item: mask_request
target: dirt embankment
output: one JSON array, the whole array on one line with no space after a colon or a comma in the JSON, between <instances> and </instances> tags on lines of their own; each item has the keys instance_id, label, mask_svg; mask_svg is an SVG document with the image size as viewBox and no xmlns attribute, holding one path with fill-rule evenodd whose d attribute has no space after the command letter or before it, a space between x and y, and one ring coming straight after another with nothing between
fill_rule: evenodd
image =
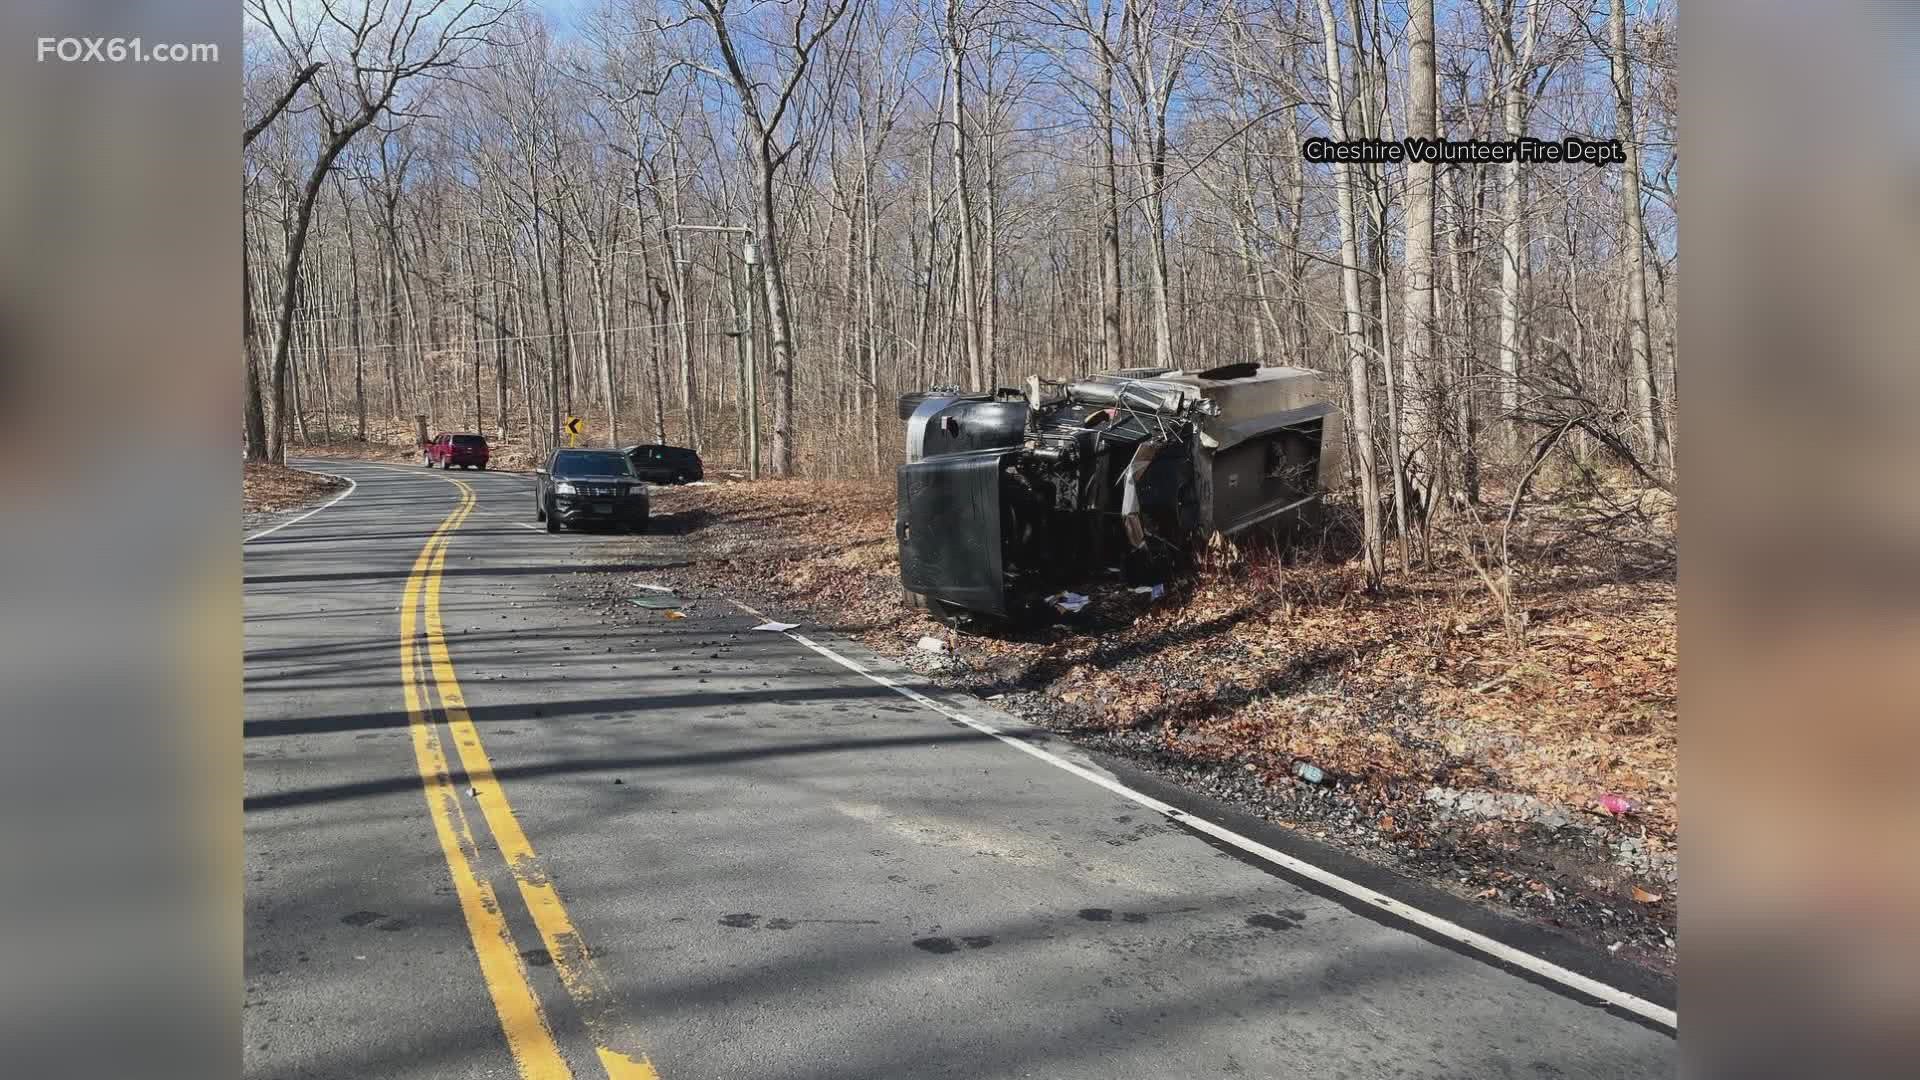
<instances>
[{"instance_id":1,"label":"dirt embankment","mask_svg":"<svg viewBox=\"0 0 1920 1080\"><path fill-rule=\"evenodd\" d=\"M298 509L338 491L345 483L335 478L285 466L258 462L246 462L243 466L243 513L250 515L267 515Z\"/></svg>"},{"instance_id":2,"label":"dirt embankment","mask_svg":"<svg viewBox=\"0 0 1920 1080\"><path fill-rule=\"evenodd\" d=\"M1673 963L1677 884L1677 666L1671 519L1636 500L1624 525L1619 504L1563 496L1531 502L1513 541L1518 578L1512 606L1526 625L1516 634L1462 554L1436 541L1433 562L1369 592L1359 565L1321 550L1216 552L1158 599L1114 585L1094 585L1084 612L1009 638L961 633L902 603L893 533L894 492L887 485L770 481L659 490L655 509L665 527L697 537L687 574L696 581L844 631L940 680L1101 749L1124 754L1208 793L1236 800L1318 838L1427 876L1465 896L1513 908L1661 968ZM943 651L921 650L921 637L937 638Z\"/></svg>"}]
</instances>

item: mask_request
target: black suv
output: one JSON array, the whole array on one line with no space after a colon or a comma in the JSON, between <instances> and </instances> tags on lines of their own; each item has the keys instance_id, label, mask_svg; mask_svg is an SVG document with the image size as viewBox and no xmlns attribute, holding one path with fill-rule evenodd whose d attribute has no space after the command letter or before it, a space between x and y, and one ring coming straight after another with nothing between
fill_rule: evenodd
<instances>
[{"instance_id":1,"label":"black suv","mask_svg":"<svg viewBox=\"0 0 1920 1080\"><path fill-rule=\"evenodd\" d=\"M562 448L552 451L544 466L536 470L536 521L544 521L548 532L558 532L562 526L593 522L622 526L644 533L649 517L649 501L646 486L634 472L626 455L619 450Z\"/></svg>"},{"instance_id":2,"label":"black suv","mask_svg":"<svg viewBox=\"0 0 1920 1080\"><path fill-rule=\"evenodd\" d=\"M624 451L638 476L650 482L664 484L683 484L701 480L703 476L702 461L695 451L682 447L648 444L631 446Z\"/></svg>"}]
</instances>

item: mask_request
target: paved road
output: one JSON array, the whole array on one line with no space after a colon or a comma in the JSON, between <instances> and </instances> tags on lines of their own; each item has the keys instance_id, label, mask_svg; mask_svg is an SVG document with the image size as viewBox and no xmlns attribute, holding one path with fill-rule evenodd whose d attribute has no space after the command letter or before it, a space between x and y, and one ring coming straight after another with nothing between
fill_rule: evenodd
<instances>
[{"instance_id":1,"label":"paved road","mask_svg":"<svg viewBox=\"0 0 1920 1080\"><path fill-rule=\"evenodd\" d=\"M1678 1047L1667 1027L1469 946L1412 916L1396 917L1218 838L1231 812L1190 801L1172 819L1124 793L1149 784L1047 743L1077 774L995 737L868 678L792 636L750 632L754 616L707 602L681 622L642 612L612 623L561 597L553 579L633 539L534 531L525 477L332 462L358 486L339 502L246 545L246 1074L255 1077L1087 1077L1624 1077L1672 1075ZM683 560L686 537L643 539L626 578ZM1015 730L1018 722L968 702L966 718ZM860 664L872 656L814 634L809 639ZM1527 944L1527 933L1482 920L1490 937Z\"/></svg>"}]
</instances>

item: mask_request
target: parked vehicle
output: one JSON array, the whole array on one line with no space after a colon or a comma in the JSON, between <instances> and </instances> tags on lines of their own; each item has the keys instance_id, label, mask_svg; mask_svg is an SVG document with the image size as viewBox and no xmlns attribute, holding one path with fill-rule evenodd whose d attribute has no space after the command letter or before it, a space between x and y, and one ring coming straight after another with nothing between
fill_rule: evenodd
<instances>
[{"instance_id":1,"label":"parked vehicle","mask_svg":"<svg viewBox=\"0 0 1920 1080\"><path fill-rule=\"evenodd\" d=\"M457 466L485 470L488 466L490 448L483 435L460 433L442 433L425 446L425 465L430 468L437 465L447 470Z\"/></svg>"},{"instance_id":2,"label":"parked vehicle","mask_svg":"<svg viewBox=\"0 0 1920 1080\"><path fill-rule=\"evenodd\" d=\"M646 486L634 471L626 454L618 450L562 448L553 451L544 465L536 470L536 521L544 521L548 532L558 532L561 527L590 523L610 524L644 533L648 522L650 504Z\"/></svg>"},{"instance_id":3,"label":"parked vehicle","mask_svg":"<svg viewBox=\"0 0 1920 1080\"><path fill-rule=\"evenodd\" d=\"M691 449L665 445L643 444L629 447L624 451L639 477L650 482L661 484L685 484L703 479L703 464L698 454Z\"/></svg>"}]
</instances>

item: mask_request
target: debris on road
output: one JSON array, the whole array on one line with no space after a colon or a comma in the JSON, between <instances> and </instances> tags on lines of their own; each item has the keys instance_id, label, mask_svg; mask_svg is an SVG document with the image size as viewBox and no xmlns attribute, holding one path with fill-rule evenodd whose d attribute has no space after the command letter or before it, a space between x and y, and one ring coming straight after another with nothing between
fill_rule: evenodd
<instances>
[{"instance_id":1,"label":"debris on road","mask_svg":"<svg viewBox=\"0 0 1920 1080\"><path fill-rule=\"evenodd\" d=\"M1166 593L1164 584L1155 584L1150 586L1138 586L1131 589L1132 593L1148 595L1151 600L1160 600Z\"/></svg>"},{"instance_id":2,"label":"debris on road","mask_svg":"<svg viewBox=\"0 0 1920 1080\"><path fill-rule=\"evenodd\" d=\"M1319 784L1325 781L1325 772L1319 767L1304 761L1298 761L1293 764L1292 771L1295 776L1304 781L1311 784Z\"/></svg>"},{"instance_id":3,"label":"debris on road","mask_svg":"<svg viewBox=\"0 0 1920 1080\"><path fill-rule=\"evenodd\" d=\"M1068 591L1056 594L1047 598L1047 602L1057 610L1067 614L1075 614L1084 609L1091 602L1089 597Z\"/></svg>"},{"instance_id":4,"label":"debris on road","mask_svg":"<svg viewBox=\"0 0 1920 1080\"><path fill-rule=\"evenodd\" d=\"M799 624L774 621L768 621L752 628L752 630L770 632L785 632L796 628Z\"/></svg>"},{"instance_id":5,"label":"debris on road","mask_svg":"<svg viewBox=\"0 0 1920 1080\"><path fill-rule=\"evenodd\" d=\"M684 611L678 610L669 610L664 612L665 617L671 620L683 620L689 618Z\"/></svg>"},{"instance_id":6,"label":"debris on road","mask_svg":"<svg viewBox=\"0 0 1920 1080\"><path fill-rule=\"evenodd\" d=\"M1050 623L1011 637L971 636L936 654L915 647L923 634L947 641L948 619L902 598L895 540L899 502L893 484L775 480L662 493L669 511L701 522L686 577L646 576L715 591L845 633L942 686L975 691L1024 720L1268 817L1413 874L1457 881L1465 894L1496 885L1500 906L1543 912L1599 948L1625 935L1638 957L1662 950L1677 904L1634 904L1629 884L1677 896L1676 723L1672 575L1654 568L1640 574L1624 548L1578 533L1585 503L1540 503L1522 516L1525 533L1541 545L1529 643L1516 647L1471 599L1474 580L1456 558L1408 575L1403 591L1368 592L1360 565L1336 552L1279 563L1264 549L1208 555L1185 583L1151 602L1151 572L1094 594L1080 614L1051 613ZM1561 898L1548 910L1543 894L1509 887L1496 873L1525 870ZM1317 785L1292 774L1300 760L1324 771ZM1086 562L1119 577L1130 568L1111 557ZM1628 801L1625 814L1600 805L1608 793ZM616 562L617 581L641 576ZM1376 824L1388 812L1396 823L1390 834ZM1665 536L1662 516L1648 536Z\"/></svg>"},{"instance_id":7,"label":"debris on road","mask_svg":"<svg viewBox=\"0 0 1920 1080\"><path fill-rule=\"evenodd\" d=\"M1634 808L1632 801L1618 794L1609 793L1598 797L1598 805L1609 814L1615 816L1621 816L1632 812Z\"/></svg>"},{"instance_id":8,"label":"debris on road","mask_svg":"<svg viewBox=\"0 0 1920 1080\"><path fill-rule=\"evenodd\" d=\"M929 636L922 636L916 644L916 648L924 652L935 654L943 654L948 651L945 643L936 638Z\"/></svg>"},{"instance_id":9,"label":"debris on road","mask_svg":"<svg viewBox=\"0 0 1920 1080\"><path fill-rule=\"evenodd\" d=\"M631 587L640 589L664 593L674 593L673 587L650 583L633 582Z\"/></svg>"},{"instance_id":10,"label":"debris on road","mask_svg":"<svg viewBox=\"0 0 1920 1080\"><path fill-rule=\"evenodd\" d=\"M669 591L662 594L635 597L629 598L629 603L644 608L656 610L678 609L684 606L684 601Z\"/></svg>"}]
</instances>

